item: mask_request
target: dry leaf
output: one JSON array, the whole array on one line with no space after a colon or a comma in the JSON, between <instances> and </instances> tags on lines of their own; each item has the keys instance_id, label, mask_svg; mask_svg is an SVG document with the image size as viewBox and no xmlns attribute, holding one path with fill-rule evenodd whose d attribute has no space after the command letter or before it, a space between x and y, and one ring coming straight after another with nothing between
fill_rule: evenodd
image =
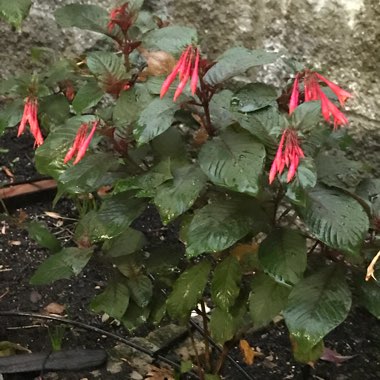
<instances>
[{"instance_id":1,"label":"dry leaf","mask_svg":"<svg viewBox=\"0 0 380 380\"><path fill-rule=\"evenodd\" d=\"M147 64L147 68L140 74L139 79L144 80L151 76L157 76L166 75L170 73L173 69L176 63L175 58L170 54L166 52L162 51L148 51L142 48L139 48L139 52L145 59Z\"/></svg>"},{"instance_id":2,"label":"dry leaf","mask_svg":"<svg viewBox=\"0 0 380 380\"><path fill-rule=\"evenodd\" d=\"M5 166L2 166L2 169L7 176L11 178L11 181L9 182L13 182L14 178L14 175L10 169Z\"/></svg>"},{"instance_id":3,"label":"dry leaf","mask_svg":"<svg viewBox=\"0 0 380 380\"><path fill-rule=\"evenodd\" d=\"M254 362L255 357L259 357L264 355L262 353L255 350L249 345L248 341L244 340L240 340L239 344L240 350L242 354L244 362L248 365L252 365Z\"/></svg>"},{"instance_id":4,"label":"dry leaf","mask_svg":"<svg viewBox=\"0 0 380 380\"><path fill-rule=\"evenodd\" d=\"M372 260L368 267L367 266L367 271L365 279L368 282L371 277L377 281L377 280L374 275L374 268L376 264L380 257L380 250Z\"/></svg>"},{"instance_id":5,"label":"dry leaf","mask_svg":"<svg viewBox=\"0 0 380 380\"><path fill-rule=\"evenodd\" d=\"M174 375L172 370L168 368L160 368L153 366L151 366L149 371L146 376L145 380L175 380Z\"/></svg>"},{"instance_id":6,"label":"dry leaf","mask_svg":"<svg viewBox=\"0 0 380 380\"><path fill-rule=\"evenodd\" d=\"M336 364L338 364L351 359L355 357L355 355L345 356L344 356L340 354L336 351L325 347L322 355L320 359L325 361L332 362Z\"/></svg>"},{"instance_id":7,"label":"dry leaf","mask_svg":"<svg viewBox=\"0 0 380 380\"><path fill-rule=\"evenodd\" d=\"M54 219L62 219L62 216L59 214L55 212L45 211L44 214Z\"/></svg>"},{"instance_id":8,"label":"dry leaf","mask_svg":"<svg viewBox=\"0 0 380 380\"><path fill-rule=\"evenodd\" d=\"M17 218L17 223L19 224L23 224L28 218L28 214L23 210L19 210Z\"/></svg>"},{"instance_id":9,"label":"dry leaf","mask_svg":"<svg viewBox=\"0 0 380 380\"><path fill-rule=\"evenodd\" d=\"M231 251L232 255L235 256L240 262L246 255L251 254L256 254L258 251L259 245L255 242L250 243L252 244L237 244Z\"/></svg>"},{"instance_id":10,"label":"dry leaf","mask_svg":"<svg viewBox=\"0 0 380 380\"><path fill-rule=\"evenodd\" d=\"M65 306L54 302L46 306L44 309L45 312L51 314L56 314L60 315L64 314L65 310Z\"/></svg>"}]
</instances>

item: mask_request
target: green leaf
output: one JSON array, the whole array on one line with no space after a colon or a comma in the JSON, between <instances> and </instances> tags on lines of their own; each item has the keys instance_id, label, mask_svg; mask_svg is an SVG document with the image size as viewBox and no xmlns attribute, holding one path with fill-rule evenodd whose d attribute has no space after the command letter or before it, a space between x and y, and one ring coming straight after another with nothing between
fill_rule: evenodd
<instances>
[{"instance_id":1,"label":"green leaf","mask_svg":"<svg viewBox=\"0 0 380 380\"><path fill-rule=\"evenodd\" d=\"M120 193L112 196L104 200L99 210L98 215L100 221L107 226L108 234L102 238L110 239L122 233L145 209L147 204L145 200L131 197L130 192L126 193Z\"/></svg>"},{"instance_id":2,"label":"green leaf","mask_svg":"<svg viewBox=\"0 0 380 380\"><path fill-rule=\"evenodd\" d=\"M231 103L234 104L238 111L244 113L249 113L263 108L269 106L277 106L276 100L277 96L277 92L275 88L271 86L261 83L250 83L239 90L231 99Z\"/></svg>"},{"instance_id":3,"label":"green leaf","mask_svg":"<svg viewBox=\"0 0 380 380\"><path fill-rule=\"evenodd\" d=\"M117 276L119 277L110 282L102 293L94 297L89 307L96 313L104 312L117 320L121 320L127 309L129 304L130 295L128 287L126 281L122 276Z\"/></svg>"},{"instance_id":4,"label":"green leaf","mask_svg":"<svg viewBox=\"0 0 380 380\"><path fill-rule=\"evenodd\" d=\"M303 189L305 189L314 188L317 182L317 170L315 166L314 161L311 157L306 157L301 160L297 170L297 174L296 179Z\"/></svg>"},{"instance_id":5,"label":"green leaf","mask_svg":"<svg viewBox=\"0 0 380 380\"><path fill-rule=\"evenodd\" d=\"M129 278L127 282L130 291L131 297L138 306L142 308L146 307L149 303L152 297L153 290L152 281L146 276L141 274L136 277Z\"/></svg>"},{"instance_id":6,"label":"green leaf","mask_svg":"<svg viewBox=\"0 0 380 380\"><path fill-rule=\"evenodd\" d=\"M355 193L364 200L371 209L371 214L376 218L380 217L380 179L366 178L360 182L356 189Z\"/></svg>"},{"instance_id":7,"label":"green leaf","mask_svg":"<svg viewBox=\"0 0 380 380\"><path fill-rule=\"evenodd\" d=\"M115 238L106 241L103 246L103 250L106 250L108 256L113 257L117 257L131 254L143 248L146 244L146 240L145 236L142 232L135 230L131 228L127 228L125 231Z\"/></svg>"},{"instance_id":8,"label":"green leaf","mask_svg":"<svg viewBox=\"0 0 380 380\"><path fill-rule=\"evenodd\" d=\"M70 4L62 7L56 10L54 14L56 20L58 24L62 27L76 27L104 34L108 34L107 28L108 18L108 12L104 9L98 6L94 5Z\"/></svg>"},{"instance_id":9,"label":"green leaf","mask_svg":"<svg viewBox=\"0 0 380 380\"><path fill-rule=\"evenodd\" d=\"M131 331L135 329L139 326L147 322L150 312L149 308L147 307L141 308L138 306L131 300L131 301L126 312L123 317L121 321L123 325L127 330Z\"/></svg>"},{"instance_id":10,"label":"green leaf","mask_svg":"<svg viewBox=\"0 0 380 380\"><path fill-rule=\"evenodd\" d=\"M242 274L241 268L239 262L235 256L229 256L216 266L211 284L211 294L213 303L219 308L226 311L233 305L240 292L240 285Z\"/></svg>"},{"instance_id":11,"label":"green leaf","mask_svg":"<svg viewBox=\"0 0 380 380\"><path fill-rule=\"evenodd\" d=\"M347 316L351 306L351 296L350 291L345 279L344 273L337 266L331 266L300 281L293 289L289 297L289 301L287 307L284 312L285 321L292 338L297 346L297 351L306 353L312 350L327 334L344 321Z\"/></svg>"},{"instance_id":12,"label":"green leaf","mask_svg":"<svg viewBox=\"0 0 380 380\"><path fill-rule=\"evenodd\" d=\"M18 28L20 27L22 22L26 17L32 4L32 0L11 0L13 1L5 0L0 0L0 17L4 19L9 23L13 25Z\"/></svg>"},{"instance_id":13,"label":"green leaf","mask_svg":"<svg viewBox=\"0 0 380 380\"><path fill-rule=\"evenodd\" d=\"M96 105L102 98L104 94L103 90L98 86L97 82L93 80L89 80L87 83L80 87L73 100L72 105L76 113L80 114L84 111Z\"/></svg>"},{"instance_id":14,"label":"green leaf","mask_svg":"<svg viewBox=\"0 0 380 380\"><path fill-rule=\"evenodd\" d=\"M94 210L88 211L88 213L81 217L76 227L74 235L74 241L80 246L88 246L97 242L104 240L104 237L108 236L108 229L106 225L99 220L98 213Z\"/></svg>"},{"instance_id":15,"label":"green leaf","mask_svg":"<svg viewBox=\"0 0 380 380\"><path fill-rule=\"evenodd\" d=\"M61 94L45 96L40 103L39 109L39 113L42 123L50 128L52 124L57 125L64 124L70 116L70 106L68 101L65 96Z\"/></svg>"},{"instance_id":16,"label":"green leaf","mask_svg":"<svg viewBox=\"0 0 380 380\"><path fill-rule=\"evenodd\" d=\"M47 258L38 268L30 280L30 284L37 285L47 284L60 279L68 279L74 275L78 275L86 265L91 257L93 250L91 249L83 249L71 247L62 249L61 251Z\"/></svg>"},{"instance_id":17,"label":"green leaf","mask_svg":"<svg viewBox=\"0 0 380 380\"><path fill-rule=\"evenodd\" d=\"M36 167L39 173L51 176L56 179L67 169L67 165L63 164L63 159L74 140L80 125L85 122L90 122L94 120L94 115L85 115L87 116L74 117L66 121L64 125L57 126L56 128L52 128L47 138L41 146L36 150L35 157L35 161Z\"/></svg>"},{"instance_id":18,"label":"green leaf","mask_svg":"<svg viewBox=\"0 0 380 380\"><path fill-rule=\"evenodd\" d=\"M236 325L233 316L227 311L216 307L211 314L209 325L212 338L219 344L223 344L228 341L232 339L236 331Z\"/></svg>"},{"instance_id":19,"label":"green leaf","mask_svg":"<svg viewBox=\"0 0 380 380\"><path fill-rule=\"evenodd\" d=\"M107 83L121 80L126 77L126 70L124 64L123 56L119 56L114 53L103 51L96 51L88 54L86 62L88 67L93 74L98 77L102 82Z\"/></svg>"},{"instance_id":20,"label":"green leaf","mask_svg":"<svg viewBox=\"0 0 380 380\"><path fill-rule=\"evenodd\" d=\"M164 224L166 224L173 220L188 210L193 204L206 184L206 178L202 171L195 165L187 165L176 168L173 173L174 175L174 179L164 183L158 187L154 198L154 202L158 209Z\"/></svg>"},{"instance_id":21,"label":"green leaf","mask_svg":"<svg viewBox=\"0 0 380 380\"><path fill-rule=\"evenodd\" d=\"M115 186L114 193L122 192L128 190L139 189L140 191L135 195L138 197L150 197L154 196L159 185L173 178L170 168L171 163L169 158L165 158L147 172L141 175L124 179L118 181Z\"/></svg>"},{"instance_id":22,"label":"green leaf","mask_svg":"<svg viewBox=\"0 0 380 380\"><path fill-rule=\"evenodd\" d=\"M233 97L233 92L229 90L222 90L213 96L210 102L210 107L211 122L213 126L217 129L223 129L231 125L236 121L230 109L231 100Z\"/></svg>"},{"instance_id":23,"label":"green leaf","mask_svg":"<svg viewBox=\"0 0 380 380\"><path fill-rule=\"evenodd\" d=\"M229 247L255 229L262 231L267 220L266 216L261 210L254 199L246 197L236 197L231 199L220 199L215 201L196 211L194 216L187 230L186 243L187 248L186 251L188 257L192 257L197 256L205 252L216 252L221 251Z\"/></svg>"},{"instance_id":24,"label":"green leaf","mask_svg":"<svg viewBox=\"0 0 380 380\"><path fill-rule=\"evenodd\" d=\"M238 131L231 129L227 129L219 136L204 144L199 154L199 163L201 168L204 172L215 185L227 188L231 190L252 195L257 195L259 188L259 180L262 174L265 157L265 149L263 145L255 140L250 134L242 130Z\"/></svg>"},{"instance_id":25,"label":"green leaf","mask_svg":"<svg viewBox=\"0 0 380 380\"><path fill-rule=\"evenodd\" d=\"M181 53L184 48L189 45L197 42L197 33L195 29L187 27L179 26L169 26L162 28L153 30L147 33L143 38L142 42L144 47L148 50L160 50L168 52L172 54L177 54Z\"/></svg>"},{"instance_id":26,"label":"green leaf","mask_svg":"<svg viewBox=\"0 0 380 380\"><path fill-rule=\"evenodd\" d=\"M368 282L364 280L364 274L357 282L359 297L358 296L359 303L369 311L373 315L380 320L380 287L379 282L371 278Z\"/></svg>"},{"instance_id":27,"label":"green leaf","mask_svg":"<svg viewBox=\"0 0 380 380\"><path fill-rule=\"evenodd\" d=\"M304 347L299 345L295 340L291 338L293 353L294 359L302 363L311 364L309 363L315 362L320 359L323 354L324 346L324 344L323 339L310 349L305 350L305 348Z\"/></svg>"},{"instance_id":28,"label":"green leaf","mask_svg":"<svg viewBox=\"0 0 380 380\"><path fill-rule=\"evenodd\" d=\"M24 106L23 102L20 100L16 100L9 104L6 104L4 107L0 112L0 135L4 132L6 128L15 126L15 125L19 123L22 117Z\"/></svg>"},{"instance_id":29,"label":"green leaf","mask_svg":"<svg viewBox=\"0 0 380 380\"><path fill-rule=\"evenodd\" d=\"M143 144L148 142L157 136L158 136L167 130L172 124L174 120L174 114L179 108L178 104L174 103L169 97L161 99L158 98L154 100L142 111L138 120L136 128L134 130L134 136L139 144Z\"/></svg>"},{"instance_id":30,"label":"green leaf","mask_svg":"<svg viewBox=\"0 0 380 380\"><path fill-rule=\"evenodd\" d=\"M253 279L252 284L252 289L249 301L249 306L250 314L256 328L261 327L266 325L283 310L287 303L288 297L291 291L291 287L285 286L278 283L268 276L264 274L256 274Z\"/></svg>"},{"instance_id":31,"label":"green leaf","mask_svg":"<svg viewBox=\"0 0 380 380\"><path fill-rule=\"evenodd\" d=\"M142 110L143 110L150 104L154 97L150 95L146 87L140 84L136 84L135 86L127 91L123 91L118 99L117 99L113 114L113 120L118 126L129 125L137 121Z\"/></svg>"},{"instance_id":32,"label":"green leaf","mask_svg":"<svg viewBox=\"0 0 380 380\"><path fill-rule=\"evenodd\" d=\"M175 128L170 128L155 138L151 141L151 145L156 155L161 158L168 157L175 158L179 160L183 159L186 155L186 147L180 131Z\"/></svg>"},{"instance_id":33,"label":"green leaf","mask_svg":"<svg viewBox=\"0 0 380 380\"><path fill-rule=\"evenodd\" d=\"M54 253L58 252L62 249L61 245L59 241L48 229L45 224L36 221L28 222L27 229L30 237L34 240L41 246L48 249Z\"/></svg>"},{"instance_id":34,"label":"green leaf","mask_svg":"<svg viewBox=\"0 0 380 380\"><path fill-rule=\"evenodd\" d=\"M357 161L350 160L345 157L343 152L339 151L335 152L331 152L321 151L315 160L316 166L317 168L318 180L326 185L341 188L345 190L354 189L360 182L364 169L363 164Z\"/></svg>"},{"instance_id":35,"label":"green leaf","mask_svg":"<svg viewBox=\"0 0 380 380\"><path fill-rule=\"evenodd\" d=\"M308 101L310 102L305 102L298 106L294 111L291 116L291 121L293 126L303 132L307 132L313 129L321 120L321 106L320 101Z\"/></svg>"},{"instance_id":36,"label":"green leaf","mask_svg":"<svg viewBox=\"0 0 380 380\"><path fill-rule=\"evenodd\" d=\"M298 210L311 233L324 243L331 247L353 255L357 255L365 237L369 227L369 222L368 217L359 203L352 198L336 189L330 189L319 186L307 192L306 207Z\"/></svg>"},{"instance_id":37,"label":"green leaf","mask_svg":"<svg viewBox=\"0 0 380 380\"><path fill-rule=\"evenodd\" d=\"M204 261L184 271L174 284L173 289L167 300L167 312L173 319L185 320L189 317L191 310L194 308L201 297L207 282L209 273L212 265L207 261Z\"/></svg>"},{"instance_id":38,"label":"green leaf","mask_svg":"<svg viewBox=\"0 0 380 380\"><path fill-rule=\"evenodd\" d=\"M235 47L228 50L219 57L217 59L217 63L208 70L203 80L209 85L214 86L227 80L233 77L245 73L250 68L261 65L273 63L279 56L279 54L264 51L260 49L254 50L250 50L243 47Z\"/></svg>"},{"instance_id":39,"label":"green leaf","mask_svg":"<svg viewBox=\"0 0 380 380\"><path fill-rule=\"evenodd\" d=\"M307 260L306 238L297 231L283 228L277 228L272 231L260 245L259 252L259 258L262 269L277 282L292 285L296 284L301 279L306 268Z\"/></svg>"}]
</instances>

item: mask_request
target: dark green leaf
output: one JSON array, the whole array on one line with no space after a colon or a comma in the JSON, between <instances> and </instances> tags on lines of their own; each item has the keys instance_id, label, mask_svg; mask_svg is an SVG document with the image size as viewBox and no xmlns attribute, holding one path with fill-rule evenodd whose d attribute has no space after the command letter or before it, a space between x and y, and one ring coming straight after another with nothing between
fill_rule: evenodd
<instances>
[{"instance_id":1,"label":"dark green leaf","mask_svg":"<svg viewBox=\"0 0 380 380\"><path fill-rule=\"evenodd\" d=\"M151 280L146 276L141 274L136 277L129 278L127 283L130 291L131 297L137 305L142 308L146 307L149 303L152 297L153 289Z\"/></svg>"},{"instance_id":2,"label":"dark green leaf","mask_svg":"<svg viewBox=\"0 0 380 380\"><path fill-rule=\"evenodd\" d=\"M212 338L219 344L223 344L227 341L232 339L236 331L236 325L233 316L227 311L216 307L211 314L209 325Z\"/></svg>"},{"instance_id":3,"label":"dark green leaf","mask_svg":"<svg viewBox=\"0 0 380 380\"><path fill-rule=\"evenodd\" d=\"M219 199L196 211L187 231L186 242L187 248L186 252L189 257L197 256L205 252L217 252L228 248L251 231L258 229L260 232L266 223L266 217L258 206L255 200L251 198L239 197L231 199Z\"/></svg>"},{"instance_id":4,"label":"dark green leaf","mask_svg":"<svg viewBox=\"0 0 380 380\"><path fill-rule=\"evenodd\" d=\"M250 50L243 47L235 47L228 50L219 57L217 58L217 62L206 74L204 78L205 82L213 86L223 82L237 75L245 73L250 68L261 65L272 63L280 56L275 53L267 52L263 50Z\"/></svg>"},{"instance_id":5,"label":"dark green leaf","mask_svg":"<svg viewBox=\"0 0 380 380\"><path fill-rule=\"evenodd\" d=\"M207 261L204 261L184 271L174 284L173 289L167 300L167 311L171 317L175 319L186 320L189 316L192 309L194 308L201 297L207 282L209 273L212 265Z\"/></svg>"},{"instance_id":6,"label":"dark green leaf","mask_svg":"<svg viewBox=\"0 0 380 380\"><path fill-rule=\"evenodd\" d=\"M210 108L211 120L213 126L217 129L223 129L231 125L236 121L233 115L230 110L231 100L233 96L233 92L229 90L222 90L214 95L211 100L210 104Z\"/></svg>"},{"instance_id":7,"label":"dark green leaf","mask_svg":"<svg viewBox=\"0 0 380 380\"><path fill-rule=\"evenodd\" d=\"M62 7L56 10L54 14L56 20L58 24L62 27L76 27L89 30L100 33L107 34L108 12L104 9L100 7L95 5L74 4L70 4Z\"/></svg>"},{"instance_id":8,"label":"dark green leaf","mask_svg":"<svg viewBox=\"0 0 380 380\"><path fill-rule=\"evenodd\" d=\"M148 50L162 50L168 52L172 54L177 54L181 53L184 48L189 45L197 42L197 33L195 29L187 27L179 26L169 26L167 27L153 30L149 32L144 36L142 41L144 47Z\"/></svg>"},{"instance_id":9,"label":"dark green leaf","mask_svg":"<svg viewBox=\"0 0 380 380\"><path fill-rule=\"evenodd\" d=\"M158 98L152 101L142 112L138 120L136 128L134 130L134 134L136 139L139 144L144 144L166 131L172 124L174 120L174 114L179 108L178 104L174 103L169 97L161 99Z\"/></svg>"},{"instance_id":10,"label":"dark green leaf","mask_svg":"<svg viewBox=\"0 0 380 380\"><path fill-rule=\"evenodd\" d=\"M185 150L186 148L181 134L178 129L174 128L170 128L155 138L151 142L152 148L157 156L162 158L167 157L182 159L186 156Z\"/></svg>"},{"instance_id":11,"label":"dark green leaf","mask_svg":"<svg viewBox=\"0 0 380 380\"><path fill-rule=\"evenodd\" d=\"M239 262L235 256L229 256L216 266L211 284L211 294L213 303L219 308L226 311L233 305L240 292L240 285L242 274L241 268Z\"/></svg>"},{"instance_id":12,"label":"dark green leaf","mask_svg":"<svg viewBox=\"0 0 380 380\"><path fill-rule=\"evenodd\" d=\"M220 136L204 144L199 154L199 163L201 168L204 172L214 184L239 192L251 195L256 195L259 190L259 180L262 174L265 157L265 149L263 145L255 140L249 133L242 130L238 131L231 129L225 129Z\"/></svg>"},{"instance_id":13,"label":"dark green leaf","mask_svg":"<svg viewBox=\"0 0 380 380\"><path fill-rule=\"evenodd\" d=\"M129 303L130 296L128 287L125 279L120 276L110 282L102 293L94 297L89 307L95 312L99 313L104 312L116 319L121 320L128 307Z\"/></svg>"},{"instance_id":14,"label":"dark green leaf","mask_svg":"<svg viewBox=\"0 0 380 380\"><path fill-rule=\"evenodd\" d=\"M91 257L93 250L91 249L83 249L71 247L62 249L61 251L47 258L38 268L29 282L33 285L47 284L60 279L67 279L74 275L78 275L86 265Z\"/></svg>"},{"instance_id":15,"label":"dark green leaf","mask_svg":"<svg viewBox=\"0 0 380 380\"><path fill-rule=\"evenodd\" d=\"M357 255L369 227L369 221L367 215L359 203L352 198L336 189L330 189L322 187L317 187L307 192L306 207L300 210L301 216L313 235L326 244L331 247L348 253L349 254Z\"/></svg>"},{"instance_id":16,"label":"dark green leaf","mask_svg":"<svg viewBox=\"0 0 380 380\"><path fill-rule=\"evenodd\" d=\"M276 281L290 285L294 285L301 279L306 268L307 260L306 238L301 235L298 231L282 228L277 228L270 233L264 241L260 244L259 255L260 264L264 271Z\"/></svg>"},{"instance_id":17,"label":"dark green leaf","mask_svg":"<svg viewBox=\"0 0 380 380\"><path fill-rule=\"evenodd\" d=\"M293 289L289 297L288 305L284 313L285 321L299 352L309 352L332 330L345 320L351 307L351 294L345 279L344 273L337 267L331 266L300 281Z\"/></svg>"},{"instance_id":18,"label":"dark green leaf","mask_svg":"<svg viewBox=\"0 0 380 380\"><path fill-rule=\"evenodd\" d=\"M78 245L83 246L88 246L97 242L104 240L105 237L108 237L108 227L103 223L99 219L98 213L94 209L89 212L81 217L76 227L74 235L74 240Z\"/></svg>"},{"instance_id":19,"label":"dark green leaf","mask_svg":"<svg viewBox=\"0 0 380 380\"><path fill-rule=\"evenodd\" d=\"M57 125L64 124L70 116L70 106L68 101L65 96L61 94L52 95L42 98L39 108L39 113L42 123L50 128L51 124Z\"/></svg>"},{"instance_id":20,"label":"dark green leaf","mask_svg":"<svg viewBox=\"0 0 380 380\"><path fill-rule=\"evenodd\" d=\"M23 102L20 100L16 100L11 103L6 105L5 106L0 112L0 135L3 133L6 128L15 126L15 125L19 123L22 117L24 106Z\"/></svg>"},{"instance_id":21,"label":"dark green leaf","mask_svg":"<svg viewBox=\"0 0 380 380\"><path fill-rule=\"evenodd\" d=\"M191 207L206 184L206 177L198 167L194 165L184 165L174 170L174 179L164 183L158 187L154 198L154 202L159 211L165 225L186 211Z\"/></svg>"},{"instance_id":22,"label":"dark green leaf","mask_svg":"<svg viewBox=\"0 0 380 380\"><path fill-rule=\"evenodd\" d=\"M126 312L123 317L121 321L123 325L127 330L131 331L135 329L139 326L147 322L149 315L150 311L148 307L142 308L141 308L131 301Z\"/></svg>"},{"instance_id":23,"label":"dark green leaf","mask_svg":"<svg viewBox=\"0 0 380 380\"><path fill-rule=\"evenodd\" d=\"M92 52L93 53L88 54L87 59L87 65L91 72L100 79L104 83L112 82L124 79L126 76L126 69L125 69L123 57L111 52L102 51Z\"/></svg>"},{"instance_id":24,"label":"dark green leaf","mask_svg":"<svg viewBox=\"0 0 380 380\"><path fill-rule=\"evenodd\" d=\"M259 83L250 83L242 88L232 97L231 101L235 106L239 112L245 113L249 113L271 105L276 107L277 90L273 87L265 84Z\"/></svg>"},{"instance_id":25,"label":"dark green leaf","mask_svg":"<svg viewBox=\"0 0 380 380\"><path fill-rule=\"evenodd\" d=\"M364 273L361 278L357 282L359 290L359 295L358 299L360 304L366 308L369 312L377 318L380 319L380 287L379 282L370 277L369 281L364 281Z\"/></svg>"},{"instance_id":26,"label":"dark green leaf","mask_svg":"<svg viewBox=\"0 0 380 380\"><path fill-rule=\"evenodd\" d=\"M108 232L106 238L110 239L122 233L145 209L147 204L145 200L131 197L129 193L120 193L105 199L98 213L99 219L103 224L107 226Z\"/></svg>"},{"instance_id":27,"label":"dark green leaf","mask_svg":"<svg viewBox=\"0 0 380 380\"><path fill-rule=\"evenodd\" d=\"M58 177L62 185L64 190L71 193L82 193L96 191L103 185L107 184L109 171L116 168L118 164L117 158L111 153L98 153L92 155L88 154L76 165L70 167Z\"/></svg>"},{"instance_id":28,"label":"dark green leaf","mask_svg":"<svg viewBox=\"0 0 380 380\"><path fill-rule=\"evenodd\" d=\"M254 323L254 326L258 328L267 324L283 310L287 303L288 296L291 291L291 287L281 285L265 274L256 274L252 282L252 289L249 301L250 314Z\"/></svg>"},{"instance_id":29,"label":"dark green leaf","mask_svg":"<svg viewBox=\"0 0 380 380\"><path fill-rule=\"evenodd\" d=\"M375 179L367 178L360 182L360 183L357 187L355 192L367 203L371 210L371 214L376 218L380 218L380 179Z\"/></svg>"},{"instance_id":30,"label":"dark green leaf","mask_svg":"<svg viewBox=\"0 0 380 380\"><path fill-rule=\"evenodd\" d=\"M88 109L96 105L102 98L104 94L103 90L101 90L96 81L90 80L88 82L79 88L72 103L75 112L79 114Z\"/></svg>"},{"instance_id":31,"label":"dark green leaf","mask_svg":"<svg viewBox=\"0 0 380 380\"><path fill-rule=\"evenodd\" d=\"M44 224L36 221L28 222L27 229L30 237L34 240L41 246L48 249L54 253L58 252L62 249L59 241L49 230Z\"/></svg>"},{"instance_id":32,"label":"dark green leaf","mask_svg":"<svg viewBox=\"0 0 380 380\"><path fill-rule=\"evenodd\" d=\"M26 17L32 4L32 0L0 0L0 17L4 19L11 24L18 28L20 27L22 22Z\"/></svg>"},{"instance_id":33,"label":"dark green leaf","mask_svg":"<svg viewBox=\"0 0 380 380\"><path fill-rule=\"evenodd\" d=\"M361 179L364 168L362 163L347 159L342 151L332 152L321 151L315 160L318 176L318 180L328 186L332 186L344 189L346 190L355 188L359 183Z\"/></svg>"},{"instance_id":34,"label":"dark green leaf","mask_svg":"<svg viewBox=\"0 0 380 380\"><path fill-rule=\"evenodd\" d=\"M307 132L313 129L321 120L321 106L319 101L305 102L298 106L294 111L291 116L292 125L296 128L301 130L303 132Z\"/></svg>"},{"instance_id":35,"label":"dark green leaf","mask_svg":"<svg viewBox=\"0 0 380 380\"><path fill-rule=\"evenodd\" d=\"M108 240L104 243L103 248L106 251L108 256L113 257L117 257L131 254L141 249L146 245L146 241L145 236L142 232L135 230L131 228L127 228L126 230L114 239Z\"/></svg>"}]
</instances>

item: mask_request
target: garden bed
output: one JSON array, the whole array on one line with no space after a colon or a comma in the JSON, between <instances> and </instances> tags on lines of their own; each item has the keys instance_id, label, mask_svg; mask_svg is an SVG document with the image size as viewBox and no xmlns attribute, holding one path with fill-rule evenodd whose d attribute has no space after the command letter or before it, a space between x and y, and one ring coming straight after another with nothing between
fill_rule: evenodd
<instances>
[{"instance_id":1,"label":"garden bed","mask_svg":"<svg viewBox=\"0 0 380 380\"><path fill-rule=\"evenodd\" d=\"M25 196L19 204L13 203L11 209L11 218L4 215L1 219L0 275L1 280L0 311L22 311L38 313L46 313L45 307L54 303L65 307L61 314L73 320L117 334L124 338L131 335L124 329L90 312L88 306L91 299L103 289L110 273L101 263L93 259L80 275L69 280L61 280L49 285L36 287L29 284L29 279L38 266L48 255L47 250L42 249L30 239L23 225L26 220L44 220L64 246L70 242L73 224L77 215L71 202L67 200L60 201L55 210L51 208L51 191L43 194L35 199ZM366 312L358 309L351 313L345 322L326 337L326 347L336 350L340 355L353 357L339 364L319 361L314 368L297 363L293 360L288 334L283 322L279 321L276 326L250 333L245 338L261 355L256 358L252 366L245 365L238 349L233 347L231 355L253 379L335 379L339 380L352 379L380 379L380 326L377 320ZM0 317L0 341L8 341L19 344L33 352L49 352L51 348L51 340L48 332L53 330L57 322L14 316ZM8 150L1 158L1 166L5 166L12 172L13 178L3 170L0 179L2 184L8 185L12 182L26 182L40 178L34 171L32 163L33 153L32 141L27 135L16 140L14 130L9 130L1 139L1 147ZM45 373L43 379L134 379L144 378L141 363L137 371L133 366L134 361L127 359L128 363L117 361L119 368L110 365L83 371L52 373ZM114 339L103 334L68 325L65 329L61 349L94 348L104 349L109 352L118 342ZM150 207L133 226L147 233L149 244L153 246L167 245L182 249L177 239L175 226L163 229L157 212ZM223 372L223 379L244 379L243 375L227 360ZM23 374L4 375L4 379L32 379L32 374ZM134 335L145 336L154 327L146 326L135 331ZM187 345L186 340L182 340L176 346ZM48 215L45 211L57 213ZM167 357L173 357L170 351ZM150 364L146 362L147 369Z\"/></svg>"}]
</instances>

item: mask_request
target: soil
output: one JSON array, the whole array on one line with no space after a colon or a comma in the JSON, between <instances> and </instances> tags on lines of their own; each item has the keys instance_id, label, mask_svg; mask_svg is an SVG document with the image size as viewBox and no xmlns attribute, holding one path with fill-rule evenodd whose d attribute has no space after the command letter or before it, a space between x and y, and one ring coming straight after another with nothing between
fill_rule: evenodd
<instances>
[{"instance_id":1,"label":"soil","mask_svg":"<svg viewBox=\"0 0 380 380\"><path fill-rule=\"evenodd\" d=\"M102 320L100 316L89 311L88 305L94 295L100 292L107 282L109 274L103 266L93 259L80 275L69 280L60 280L50 285L37 287L29 285L29 279L37 267L49 254L47 250L41 248L29 238L27 233L19 222L25 218L44 221L65 245L69 245L74 221L69 219L53 219L46 215L44 211L53 211L66 217L75 219L76 213L70 200L63 200L52 210L50 200L40 199L20 208L12 209L12 219L0 216L0 311L13 310L39 312L50 303L55 302L66 307L65 312L68 318L115 333L123 337L133 336L121 327ZM263 355L257 358L252 366L245 365L237 348L232 349L231 355L249 374L254 379L280 380L286 379L363 380L380 379L380 323L364 310L357 309L352 312L345 322L326 337L326 347L334 349L342 355L354 355L354 357L338 365L329 362L319 361L314 368L296 363L292 358L289 339L284 323L280 322L265 329L249 334L245 337L257 351L261 351ZM0 317L0 341L8 341L18 343L34 352L51 351L49 332L58 323L26 318ZM33 140L26 135L16 140L14 130L10 130L0 138L0 148L8 148L8 153L0 155L0 166L4 165L13 172L15 181L26 181L39 176L34 171L32 163L33 153ZM120 372L110 373L105 366L97 369L73 372L45 373L43 379L73 380L86 379L143 379L145 374L136 372L133 361L121 363ZM65 328L65 333L62 345L62 349L86 348L90 349L103 348L109 352L118 342L113 339L100 334L73 327ZM175 226L162 230L157 212L151 207L133 226L147 232L150 244L154 246L164 244L178 245ZM222 373L225 379L234 380L245 379L227 360ZM29 374L19 375L3 375L5 380L33 379L40 374ZM151 330L151 326L146 326L133 334L144 336ZM12 180L3 171L0 175L0 184Z\"/></svg>"}]
</instances>

